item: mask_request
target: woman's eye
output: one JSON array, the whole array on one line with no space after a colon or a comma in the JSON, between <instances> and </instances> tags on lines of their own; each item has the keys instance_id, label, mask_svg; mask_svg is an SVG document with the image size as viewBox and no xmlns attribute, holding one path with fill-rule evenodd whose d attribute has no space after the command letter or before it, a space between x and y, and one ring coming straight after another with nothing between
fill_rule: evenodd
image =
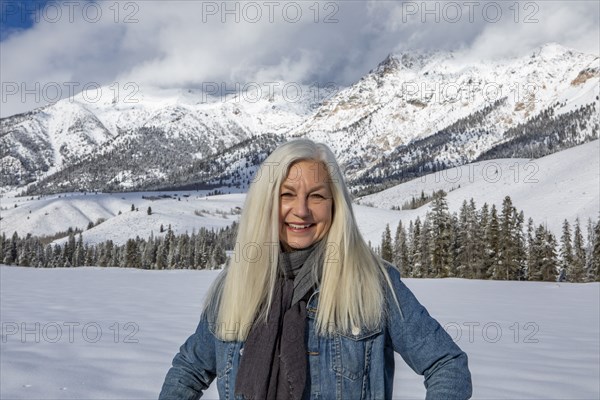
<instances>
[{"instance_id":1,"label":"woman's eye","mask_svg":"<svg viewBox=\"0 0 600 400\"><path fill-rule=\"evenodd\" d=\"M312 194L311 197L318 199L325 199L325 197L323 195L319 194Z\"/></svg>"},{"instance_id":2,"label":"woman's eye","mask_svg":"<svg viewBox=\"0 0 600 400\"><path fill-rule=\"evenodd\" d=\"M281 196L282 197L289 197L293 196L293 194L288 192L284 192L286 193L282 193Z\"/></svg>"}]
</instances>

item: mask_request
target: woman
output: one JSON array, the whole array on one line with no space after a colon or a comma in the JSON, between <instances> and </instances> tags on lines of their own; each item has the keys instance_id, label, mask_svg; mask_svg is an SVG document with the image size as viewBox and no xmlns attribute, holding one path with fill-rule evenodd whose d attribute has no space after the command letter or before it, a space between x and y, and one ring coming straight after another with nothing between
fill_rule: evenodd
<instances>
[{"instance_id":1,"label":"woman","mask_svg":"<svg viewBox=\"0 0 600 400\"><path fill-rule=\"evenodd\" d=\"M399 272L374 254L359 233L352 210L351 199L334 156L327 146L307 140L295 140L279 146L262 164L248 192L240 222L234 255L207 295L207 302L196 332L182 345L166 377L159 399L197 399L215 378L221 399L369 399L380 400L392 398L394 367L394 351L399 353L412 369L424 376L428 399L468 399L471 395L471 379L466 355L418 302L401 280Z\"/></svg>"}]
</instances>

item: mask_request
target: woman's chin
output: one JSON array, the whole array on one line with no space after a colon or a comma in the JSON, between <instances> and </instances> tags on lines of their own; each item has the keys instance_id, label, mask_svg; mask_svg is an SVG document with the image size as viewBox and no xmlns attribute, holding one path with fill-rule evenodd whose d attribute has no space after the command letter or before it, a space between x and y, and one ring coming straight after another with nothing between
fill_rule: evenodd
<instances>
[{"instance_id":1,"label":"woman's chin","mask_svg":"<svg viewBox=\"0 0 600 400\"><path fill-rule=\"evenodd\" d=\"M293 250L301 250L309 247L315 242L312 238L308 239L309 238L299 238L295 240L293 239L295 238L289 238L289 240L283 242L285 248Z\"/></svg>"}]
</instances>

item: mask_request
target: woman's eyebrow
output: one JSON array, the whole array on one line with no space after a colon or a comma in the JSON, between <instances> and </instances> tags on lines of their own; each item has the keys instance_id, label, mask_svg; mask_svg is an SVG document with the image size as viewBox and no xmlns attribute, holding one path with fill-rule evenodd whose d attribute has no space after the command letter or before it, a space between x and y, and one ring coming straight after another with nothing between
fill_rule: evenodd
<instances>
[{"instance_id":1,"label":"woman's eyebrow","mask_svg":"<svg viewBox=\"0 0 600 400\"><path fill-rule=\"evenodd\" d=\"M315 187L308 190L309 194L311 192L319 191L318 190L326 189L326 186L324 185L319 185Z\"/></svg>"},{"instance_id":2,"label":"woman's eyebrow","mask_svg":"<svg viewBox=\"0 0 600 400\"><path fill-rule=\"evenodd\" d=\"M314 192L319 190L326 189L326 186L324 185L318 185L318 186L308 189L307 192L310 193ZM282 189L286 189L294 191L296 191L296 188L290 185L286 184L282 184Z\"/></svg>"}]
</instances>

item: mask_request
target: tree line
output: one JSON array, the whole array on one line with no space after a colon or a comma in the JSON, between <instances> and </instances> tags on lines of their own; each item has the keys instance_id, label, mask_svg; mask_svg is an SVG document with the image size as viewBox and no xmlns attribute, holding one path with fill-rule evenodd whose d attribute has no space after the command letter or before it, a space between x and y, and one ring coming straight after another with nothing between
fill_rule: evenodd
<instances>
[{"instance_id":1,"label":"tree line","mask_svg":"<svg viewBox=\"0 0 600 400\"><path fill-rule=\"evenodd\" d=\"M458 213L449 213L445 191L437 191L433 196L430 209L422 220L419 216L406 227L400 221L393 238L388 224L376 251L386 260L397 266L405 277L424 278L454 277L482 279L587 282L600 281L600 219L594 224L590 219L587 224L587 239L586 241L578 218L573 226L565 219L559 241L542 223L536 227L530 217L525 225L525 214L516 210L509 196L505 197L500 211L486 203L478 210L473 199L464 201ZM227 262L226 249L233 249L237 230L237 222L216 231L203 228L193 232L175 235L170 225L163 236L129 239L121 246L109 240L96 244L84 243L80 232L69 229L64 244L50 243L48 238L28 236L21 238L16 232L8 239L4 232L0 237L0 259L4 264L44 268L90 266L153 269L208 269L219 268Z\"/></svg>"},{"instance_id":2,"label":"tree line","mask_svg":"<svg viewBox=\"0 0 600 400\"><path fill-rule=\"evenodd\" d=\"M227 260L225 249L233 249L237 225L235 221L232 225L215 231L202 227L197 232L175 235L170 225L163 236L154 237L153 233L146 239L128 239L125 244L119 245L110 240L97 244L84 244L81 234L69 229L66 241L62 244L44 244L44 238L28 235L22 239L16 232L8 239L4 233L0 237L0 258L4 264L42 268L91 266L154 269L214 269L222 266Z\"/></svg>"},{"instance_id":3,"label":"tree line","mask_svg":"<svg viewBox=\"0 0 600 400\"><path fill-rule=\"evenodd\" d=\"M585 241L579 218L572 227L568 220L564 221L560 241L542 224L535 226L530 217L526 225L523 211L517 212L509 195L504 198L501 210L486 203L478 210L473 199L464 201L458 213L449 213L445 193L441 191L435 193L429 210L424 218L411 221L407 228L400 220L393 239L388 223L382 237L381 245L375 250L386 260L397 266L405 277L424 278L436 278L453 277L482 279L584 282L600 281L600 218L595 224L589 219L587 226L587 241Z\"/></svg>"}]
</instances>

